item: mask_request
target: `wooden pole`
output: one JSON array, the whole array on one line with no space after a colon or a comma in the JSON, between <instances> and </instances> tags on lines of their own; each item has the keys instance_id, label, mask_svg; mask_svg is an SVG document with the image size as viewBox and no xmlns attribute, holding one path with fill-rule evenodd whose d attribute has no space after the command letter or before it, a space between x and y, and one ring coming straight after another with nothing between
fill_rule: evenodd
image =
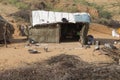
<instances>
[{"instance_id":1,"label":"wooden pole","mask_svg":"<svg viewBox=\"0 0 120 80\"><path fill-rule=\"evenodd\" d=\"M4 36L4 41L6 49L7 47L7 40L6 39L7 29L6 25L7 27L7 23L5 23L3 36Z\"/></svg>"}]
</instances>

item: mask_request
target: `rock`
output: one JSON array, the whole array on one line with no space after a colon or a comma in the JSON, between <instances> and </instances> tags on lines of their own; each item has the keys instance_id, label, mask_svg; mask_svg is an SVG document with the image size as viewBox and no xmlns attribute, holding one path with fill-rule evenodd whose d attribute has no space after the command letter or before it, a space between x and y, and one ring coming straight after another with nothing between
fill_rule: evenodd
<instances>
[{"instance_id":1,"label":"rock","mask_svg":"<svg viewBox=\"0 0 120 80\"><path fill-rule=\"evenodd\" d=\"M28 52L30 53L34 53L32 54L38 53L38 51L34 49L29 49Z\"/></svg>"}]
</instances>

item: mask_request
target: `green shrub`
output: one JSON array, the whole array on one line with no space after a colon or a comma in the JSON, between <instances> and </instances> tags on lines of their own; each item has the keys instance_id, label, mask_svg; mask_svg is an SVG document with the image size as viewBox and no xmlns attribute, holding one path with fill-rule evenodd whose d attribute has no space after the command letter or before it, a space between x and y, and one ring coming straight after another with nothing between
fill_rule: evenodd
<instances>
[{"instance_id":1,"label":"green shrub","mask_svg":"<svg viewBox=\"0 0 120 80\"><path fill-rule=\"evenodd\" d=\"M109 26L107 25L111 25L111 19L99 18L101 19L97 19L93 21L93 22L101 24Z\"/></svg>"},{"instance_id":2,"label":"green shrub","mask_svg":"<svg viewBox=\"0 0 120 80\"><path fill-rule=\"evenodd\" d=\"M102 10L104 11L100 11L99 13L100 17L108 19L110 19L112 16L110 12L106 11Z\"/></svg>"},{"instance_id":3,"label":"green shrub","mask_svg":"<svg viewBox=\"0 0 120 80\"><path fill-rule=\"evenodd\" d=\"M20 1L17 0L9 0L7 1L11 4L15 4Z\"/></svg>"},{"instance_id":4,"label":"green shrub","mask_svg":"<svg viewBox=\"0 0 120 80\"><path fill-rule=\"evenodd\" d=\"M102 24L107 24L108 22L108 20L104 18L100 18L102 19L99 19L99 23Z\"/></svg>"},{"instance_id":5,"label":"green shrub","mask_svg":"<svg viewBox=\"0 0 120 80\"><path fill-rule=\"evenodd\" d=\"M20 9L28 9L28 5L18 0L8 0L9 3L15 6Z\"/></svg>"},{"instance_id":6,"label":"green shrub","mask_svg":"<svg viewBox=\"0 0 120 80\"><path fill-rule=\"evenodd\" d=\"M24 3L20 2L16 3L16 6L20 9L28 9L28 5Z\"/></svg>"},{"instance_id":7,"label":"green shrub","mask_svg":"<svg viewBox=\"0 0 120 80\"><path fill-rule=\"evenodd\" d=\"M89 3L88 1L84 0L74 0L74 2L78 3L79 1L82 5L83 4L87 6L95 8L97 10L98 10L100 18L110 19L112 16L113 15L109 12L104 10L104 6L100 6L94 3Z\"/></svg>"}]
</instances>

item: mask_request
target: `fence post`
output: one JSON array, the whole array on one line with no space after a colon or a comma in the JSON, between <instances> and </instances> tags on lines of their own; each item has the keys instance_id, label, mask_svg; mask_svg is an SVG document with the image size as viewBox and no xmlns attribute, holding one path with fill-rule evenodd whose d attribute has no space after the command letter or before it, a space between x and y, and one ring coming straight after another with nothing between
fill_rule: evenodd
<instances>
[{"instance_id":1,"label":"fence post","mask_svg":"<svg viewBox=\"0 0 120 80\"><path fill-rule=\"evenodd\" d=\"M6 21L4 28L4 33L3 34L5 46L7 49L7 42L6 38L7 30L7 23Z\"/></svg>"}]
</instances>

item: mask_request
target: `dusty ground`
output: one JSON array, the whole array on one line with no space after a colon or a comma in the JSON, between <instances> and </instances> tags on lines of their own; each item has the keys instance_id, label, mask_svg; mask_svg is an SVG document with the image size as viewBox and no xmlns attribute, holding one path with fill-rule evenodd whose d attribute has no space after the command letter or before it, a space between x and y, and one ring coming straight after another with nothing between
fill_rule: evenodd
<instances>
[{"instance_id":1,"label":"dusty ground","mask_svg":"<svg viewBox=\"0 0 120 80\"><path fill-rule=\"evenodd\" d=\"M9 69L14 69L22 67L29 66L29 64L31 64L35 62L40 62L49 58L50 57L61 54L65 54L76 55L82 59L83 61L91 63L109 63L113 62L113 60L107 56L106 56L102 54L98 51L93 52L94 48L94 46L90 46L92 47L87 49L81 47L81 44L78 42L70 42L57 44L55 43L45 43L39 44L39 46L32 45L30 46L26 46L27 42L23 39L25 38L16 37L18 38L14 38L13 43L9 45L8 44L8 48L2 47L0 47L0 71L3 71ZM97 41L98 40L102 42L102 43L107 42L112 42L118 38L113 38L111 35L111 29L104 26L93 24L92 23L90 29L89 34L93 35ZM32 49L30 48L38 50L40 52L37 54L30 54L28 51L28 49ZM48 47L48 52L46 52L44 51L44 47Z\"/></svg>"}]
</instances>

